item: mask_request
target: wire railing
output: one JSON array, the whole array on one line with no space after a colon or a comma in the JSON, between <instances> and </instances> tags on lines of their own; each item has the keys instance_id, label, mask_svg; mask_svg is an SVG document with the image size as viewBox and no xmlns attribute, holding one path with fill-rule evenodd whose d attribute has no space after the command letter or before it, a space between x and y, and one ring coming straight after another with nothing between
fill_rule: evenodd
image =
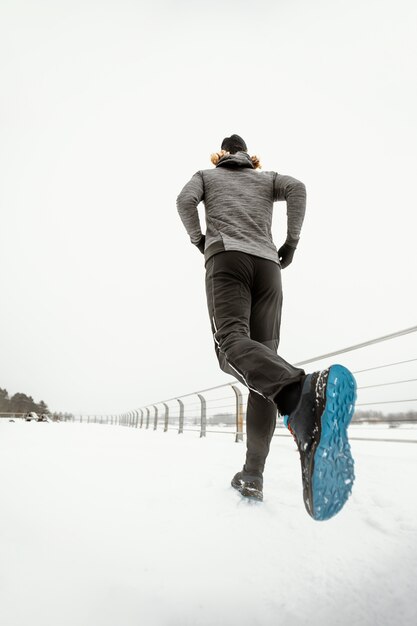
<instances>
[{"instance_id":1,"label":"wire railing","mask_svg":"<svg viewBox=\"0 0 417 626\"><path fill-rule=\"evenodd\" d=\"M186 431L198 432L201 437L205 437L208 432L219 432L233 434L237 442L243 440L245 416L249 390L236 380L230 382L158 401L127 412L120 415L96 415L78 416L75 420L84 423L96 423L118 425L136 428L157 430L162 427L164 432L175 429L180 434ZM358 384L358 400L357 407L375 407L394 404L417 403L417 373L415 369L402 378L385 382L377 381L371 384ZM417 332L417 326L405 329L297 362L295 365L302 366L343 354L356 351ZM370 401L360 396L371 389L392 388L405 384L413 385L412 391L399 398L378 398ZM417 363L417 357L410 358L381 363L367 367L351 368L356 376L386 368L390 368ZM281 432L278 426L276 436L286 436L287 432ZM353 421L365 421L354 416ZM223 423L223 429L218 429L219 423ZM227 396L226 389L231 390ZM414 421L413 417L408 421Z\"/></svg>"},{"instance_id":2,"label":"wire railing","mask_svg":"<svg viewBox=\"0 0 417 626\"><path fill-rule=\"evenodd\" d=\"M13 421L15 419L23 419L26 417L27 413L19 412L15 412L11 411L5 412L0 411L0 419L8 419Z\"/></svg>"}]
</instances>

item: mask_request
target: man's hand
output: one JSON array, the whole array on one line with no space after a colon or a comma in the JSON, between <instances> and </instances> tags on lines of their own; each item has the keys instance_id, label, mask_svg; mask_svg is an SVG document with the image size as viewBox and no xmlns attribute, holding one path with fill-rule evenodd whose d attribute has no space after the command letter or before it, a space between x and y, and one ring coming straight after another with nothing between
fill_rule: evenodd
<instances>
[{"instance_id":1,"label":"man's hand","mask_svg":"<svg viewBox=\"0 0 417 626\"><path fill-rule=\"evenodd\" d=\"M202 235L198 243L196 244L195 244L202 254L204 254L205 244L205 235Z\"/></svg>"},{"instance_id":2,"label":"man's hand","mask_svg":"<svg viewBox=\"0 0 417 626\"><path fill-rule=\"evenodd\" d=\"M286 268L287 266L291 264L297 246L292 245L286 241L278 250L278 258L282 269Z\"/></svg>"}]
</instances>

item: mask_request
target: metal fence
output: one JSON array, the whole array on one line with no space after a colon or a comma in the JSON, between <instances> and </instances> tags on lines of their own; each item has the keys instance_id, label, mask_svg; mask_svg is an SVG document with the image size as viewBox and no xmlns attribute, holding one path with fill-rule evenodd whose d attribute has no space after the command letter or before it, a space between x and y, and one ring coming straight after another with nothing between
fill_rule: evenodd
<instances>
[{"instance_id":1,"label":"metal fence","mask_svg":"<svg viewBox=\"0 0 417 626\"><path fill-rule=\"evenodd\" d=\"M9 412L0 412L0 419L2 419L7 420L5 419L12 420L18 419L20 420L25 418L26 414L27 413Z\"/></svg>"},{"instance_id":2,"label":"metal fence","mask_svg":"<svg viewBox=\"0 0 417 626\"><path fill-rule=\"evenodd\" d=\"M74 416L73 420L83 423L93 423L119 425L135 428L156 430L162 428L164 432L174 428L180 435L186 431L195 431L203 438L210 432L233 434L236 442L243 441L248 390L236 380L227 383L192 392L152 403L119 415L84 415ZM417 402L417 342L415 346L407 339L407 347L412 353L406 354L407 358L397 358L388 362L381 362L381 355L373 355L371 361L377 359L376 363L363 368L364 358L359 359L360 366L355 366L354 362L348 364L358 380L358 401L356 406L359 410L354 416L353 421L381 422L386 420L374 410L374 415L361 416L360 411L364 409L369 412L370 408L390 405L399 406ZM416 326L399 331L298 362L294 365L302 366L347 353L354 353L365 348L370 352L373 346L414 334L417 330ZM392 389L409 389L408 393L401 391L400 396L384 395L376 399L367 397L368 391ZM394 380L381 380L382 371L394 371L399 369L401 374ZM415 422L415 416L410 411L409 418L403 416L402 420ZM285 434L280 429L280 421L277 426L276 435ZM394 350L393 354L398 357L405 350ZM376 373L373 380L365 380L370 374ZM396 422L391 418L390 423Z\"/></svg>"}]
</instances>

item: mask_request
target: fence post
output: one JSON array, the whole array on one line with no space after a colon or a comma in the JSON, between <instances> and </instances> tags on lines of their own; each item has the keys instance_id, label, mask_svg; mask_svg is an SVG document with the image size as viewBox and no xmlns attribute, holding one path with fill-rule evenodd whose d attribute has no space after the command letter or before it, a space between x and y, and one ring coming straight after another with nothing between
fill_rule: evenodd
<instances>
[{"instance_id":1,"label":"fence post","mask_svg":"<svg viewBox=\"0 0 417 626\"><path fill-rule=\"evenodd\" d=\"M155 412L154 417L154 426L153 430L157 430L158 418L158 409L156 405L153 405L154 407Z\"/></svg>"},{"instance_id":2,"label":"fence post","mask_svg":"<svg viewBox=\"0 0 417 626\"><path fill-rule=\"evenodd\" d=\"M150 412L149 408L146 408L146 429L150 428L149 427Z\"/></svg>"},{"instance_id":3,"label":"fence post","mask_svg":"<svg viewBox=\"0 0 417 626\"><path fill-rule=\"evenodd\" d=\"M203 395L201 394L197 394L200 400L201 404L201 421L200 438L206 436L206 401Z\"/></svg>"},{"instance_id":4,"label":"fence post","mask_svg":"<svg viewBox=\"0 0 417 626\"><path fill-rule=\"evenodd\" d=\"M179 419L179 429L178 434L183 434L184 418L184 403L179 399L177 399L180 408Z\"/></svg>"},{"instance_id":5,"label":"fence post","mask_svg":"<svg viewBox=\"0 0 417 626\"><path fill-rule=\"evenodd\" d=\"M236 435L235 442L243 442L243 395L239 388L235 385L231 385L236 397Z\"/></svg>"},{"instance_id":6,"label":"fence post","mask_svg":"<svg viewBox=\"0 0 417 626\"><path fill-rule=\"evenodd\" d=\"M165 407L165 411L164 428L164 432L167 432L168 430L169 412L169 408L167 404L165 403L163 403Z\"/></svg>"}]
</instances>

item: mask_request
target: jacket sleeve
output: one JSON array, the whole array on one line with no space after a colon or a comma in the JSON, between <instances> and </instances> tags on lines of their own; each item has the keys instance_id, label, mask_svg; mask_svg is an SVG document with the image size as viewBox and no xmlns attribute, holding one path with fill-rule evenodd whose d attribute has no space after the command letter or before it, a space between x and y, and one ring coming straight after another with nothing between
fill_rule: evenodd
<instances>
[{"instance_id":1,"label":"jacket sleeve","mask_svg":"<svg viewBox=\"0 0 417 626\"><path fill-rule=\"evenodd\" d=\"M274 201L287 201L287 242L296 246L300 236L301 229L304 219L306 207L306 189L304 184L298 180L289 176L283 175L275 174L274 181Z\"/></svg>"},{"instance_id":2,"label":"jacket sleeve","mask_svg":"<svg viewBox=\"0 0 417 626\"><path fill-rule=\"evenodd\" d=\"M204 184L201 172L197 172L183 188L177 198L177 209L181 219L187 232L190 237L191 241L194 245L198 244L202 236L201 227L197 207L200 202L204 199Z\"/></svg>"}]
</instances>

